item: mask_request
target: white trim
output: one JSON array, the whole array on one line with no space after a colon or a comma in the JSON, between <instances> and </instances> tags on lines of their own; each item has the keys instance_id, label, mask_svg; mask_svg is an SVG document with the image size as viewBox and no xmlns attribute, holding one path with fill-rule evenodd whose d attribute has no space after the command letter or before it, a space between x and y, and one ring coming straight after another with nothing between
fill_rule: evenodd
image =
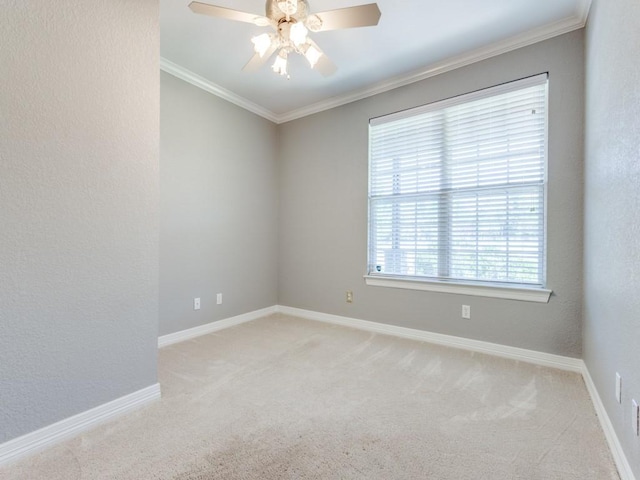
<instances>
[{"instance_id":1,"label":"white trim","mask_svg":"<svg viewBox=\"0 0 640 480\"><path fill-rule=\"evenodd\" d=\"M523 301L541 303L548 303L552 290L540 288L532 288L505 286L494 286L469 283L452 282L432 281L419 279L383 276L376 276L364 275L366 285L372 286L416 290L494 298Z\"/></svg>"},{"instance_id":2,"label":"white trim","mask_svg":"<svg viewBox=\"0 0 640 480\"><path fill-rule=\"evenodd\" d=\"M251 321L276 313L278 307L272 306L225 319L216 321L203 325L158 337L158 347L161 348L177 343L188 340L234 326Z\"/></svg>"},{"instance_id":3,"label":"white trim","mask_svg":"<svg viewBox=\"0 0 640 480\"><path fill-rule=\"evenodd\" d=\"M158 342L160 347L165 346L250 321L275 313L280 313L310 320L318 321L383 334L441 345L568 371L581 373L603 430L621 480L636 480L622 447L586 365L583 360L486 342L340 316L279 305L270 307L180 332L160 337ZM128 413L160 398L160 385L156 384L143 389L0 445L0 467L4 465L52 446L104 422Z\"/></svg>"},{"instance_id":4,"label":"white trim","mask_svg":"<svg viewBox=\"0 0 640 480\"><path fill-rule=\"evenodd\" d=\"M154 401L159 400L161 396L160 385L157 383L99 406L7 442L0 444L0 467L23 457L53 446L78 434L93 428L107 421L123 415L140 408Z\"/></svg>"},{"instance_id":5,"label":"white trim","mask_svg":"<svg viewBox=\"0 0 640 480\"><path fill-rule=\"evenodd\" d=\"M382 93L432 77L493 57L546 40L584 27L587 21L591 0L581 0L579 12L576 16L550 24L473 51L447 59L411 73L398 76L386 81L343 95L338 96L281 114L277 114L226 89L166 59L161 57L160 64L161 69L194 85L278 124L284 123L350 103Z\"/></svg>"},{"instance_id":6,"label":"white trim","mask_svg":"<svg viewBox=\"0 0 640 480\"><path fill-rule=\"evenodd\" d=\"M567 33L585 27L586 18L572 17L516 36L473 51L469 53L462 54L431 65L425 69L421 69L410 74L399 76L373 86L344 95L339 96L279 115L277 123L282 123L300 118L382 93L457 69L475 63Z\"/></svg>"},{"instance_id":7,"label":"white trim","mask_svg":"<svg viewBox=\"0 0 640 480\"><path fill-rule=\"evenodd\" d=\"M581 19L584 25L582 26L585 26L587 22L592 4L592 0L579 0L578 10L578 14L577 17Z\"/></svg>"},{"instance_id":8,"label":"white trim","mask_svg":"<svg viewBox=\"0 0 640 480\"><path fill-rule=\"evenodd\" d=\"M606 438L608 444L619 473L621 480L635 480L635 477L609 417L600 397L598 391L585 363L583 361L583 368L582 372L585 383Z\"/></svg>"},{"instance_id":9,"label":"white trim","mask_svg":"<svg viewBox=\"0 0 640 480\"><path fill-rule=\"evenodd\" d=\"M230 91L183 67L170 61L162 57L160 59L160 69L197 87L232 103L264 118L273 122L278 123L278 115L265 108Z\"/></svg>"},{"instance_id":10,"label":"white trim","mask_svg":"<svg viewBox=\"0 0 640 480\"><path fill-rule=\"evenodd\" d=\"M421 341L490 355L558 369L580 373L583 378L592 401L621 480L636 480L619 440L584 361L580 359L562 356L486 342L390 325L285 306L278 305L275 310L280 313L310 320L343 326L376 333L389 335Z\"/></svg>"},{"instance_id":11,"label":"white trim","mask_svg":"<svg viewBox=\"0 0 640 480\"><path fill-rule=\"evenodd\" d=\"M367 331L415 340L502 357L533 364L581 373L583 368L583 362L579 359L519 348L459 337L374 322L358 319L305 310L286 306L277 306L277 312L306 319L354 328Z\"/></svg>"},{"instance_id":12,"label":"white trim","mask_svg":"<svg viewBox=\"0 0 640 480\"><path fill-rule=\"evenodd\" d=\"M417 82L521 48L585 27L586 18L574 17L551 24L470 52L450 58L444 61L433 64L428 67L406 75L399 76L373 86L344 95L339 96L279 115L277 123L284 123L366 98Z\"/></svg>"}]
</instances>

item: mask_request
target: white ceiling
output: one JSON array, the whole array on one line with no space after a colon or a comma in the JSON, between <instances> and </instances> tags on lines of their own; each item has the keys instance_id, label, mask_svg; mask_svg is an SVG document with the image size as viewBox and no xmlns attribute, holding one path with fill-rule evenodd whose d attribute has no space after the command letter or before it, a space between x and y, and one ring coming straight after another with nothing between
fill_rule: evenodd
<instances>
[{"instance_id":1,"label":"white ceiling","mask_svg":"<svg viewBox=\"0 0 640 480\"><path fill-rule=\"evenodd\" d=\"M378 26L313 33L312 37L339 68L331 77L324 77L310 68L304 59L296 55L290 56L289 80L273 73L268 62L256 73L246 73L241 70L254 52L250 37L272 30L245 23L195 14L187 7L191 0L161 0L161 68L171 73L278 123L319 111L430 76L434 74L580 28L585 24L591 0L376 0L383 15ZM265 0L200 0L208 3L261 15L265 12ZM375 0L309 0L311 13L369 3Z\"/></svg>"}]
</instances>

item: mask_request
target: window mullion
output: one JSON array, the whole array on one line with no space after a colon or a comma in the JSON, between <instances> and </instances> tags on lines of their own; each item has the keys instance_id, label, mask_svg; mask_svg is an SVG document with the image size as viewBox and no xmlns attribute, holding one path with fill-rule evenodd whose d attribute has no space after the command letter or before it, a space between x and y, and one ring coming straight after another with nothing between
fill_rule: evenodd
<instances>
[{"instance_id":1,"label":"window mullion","mask_svg":"<svg viewBox=\"0 0 640 480\"><path fill-rule=\"evenodd\" d=\"M440 122L441 128L440 133L441 137L440 162L440 188L443 192L439 195L438 208L438 276L442 278L449 278L451 269L451 257L450 253L451 247L451 227L450 223L451 207L451 195L449 195L450 185L450 167L449 154L447 144L447 119L446 112L442 112Z\"/></svg>"}]
</instances>

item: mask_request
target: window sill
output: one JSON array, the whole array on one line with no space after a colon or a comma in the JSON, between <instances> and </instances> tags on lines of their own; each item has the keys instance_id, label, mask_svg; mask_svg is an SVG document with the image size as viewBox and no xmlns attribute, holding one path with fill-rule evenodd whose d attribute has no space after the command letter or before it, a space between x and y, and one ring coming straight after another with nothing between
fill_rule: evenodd
<instances>
[{"instance_id":1,"label":"window sill","mask_svg":"<svg viewBox=\"0 0 640 480\"><path fill-rule=\"evenodd\" d=\"M533 287L519 287L496 285L491 285L457 282L434 281L404 277L378 276L366 275L364 277L367 285L372 286L427 291L443 293L466 295L513 300L541 303L548 303L552 290Z\"/></svg>"}]
</instances>

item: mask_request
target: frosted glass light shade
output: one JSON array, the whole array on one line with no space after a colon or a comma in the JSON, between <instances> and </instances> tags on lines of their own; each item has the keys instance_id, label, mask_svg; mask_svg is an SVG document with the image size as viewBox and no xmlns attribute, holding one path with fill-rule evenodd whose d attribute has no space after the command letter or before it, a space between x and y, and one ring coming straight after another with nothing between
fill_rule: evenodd
<instances>
[{"instance_id":1,"label":"frosted glass light shade","mask_svg":"<svg viewBox=\"0 0 640 480\"><path fill-rule=\"evenodd\" d=\"M316 48L312 45L309 45L304 55L305 55L311 66L311 68L313 68L323 54Z\"/></svg>"},{"instance_id":2,"label":"frosted glass light shade","mask_svg":"<svg viewBox=\"0 0 640 480\"><path fill-rule=\"evenodd\" d=\"M287 75L287 58L286 56L282 56L282 54L279 54L276 58L276 59L272 67L272 70L276 73L280 75Z\"/></svg>"},{"instance_id":3,"label":"frosted glass light shade","mask_svg":"<svg viewBox=\"0 0 640 480\"><path fill-rule=\"evenodd\" d=\"M290 39L294 44L297 48L306 42L308 30L302 23L296 23L291 26L290 33Z\"/></svg>"},{"instance_id":4,"label":"frosted glass light shade","mask_svg":"<svg viewBox=\"0 0 640 480\"><path fill-rule=\"evenodd\" d=\"M260 57L264 57L265 54L270 47L272 42L271 36L266 33L252 38L251 40L254 45L254 51L260 55Z\"/></svg>"}]
</instances>

